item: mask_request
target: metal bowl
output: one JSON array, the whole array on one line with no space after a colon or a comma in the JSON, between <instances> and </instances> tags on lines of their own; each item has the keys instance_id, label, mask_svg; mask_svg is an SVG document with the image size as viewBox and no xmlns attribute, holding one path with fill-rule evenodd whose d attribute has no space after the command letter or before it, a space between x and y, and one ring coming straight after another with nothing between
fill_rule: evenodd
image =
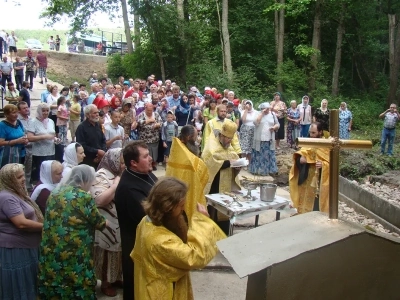
<instances>
[{"instance_id":1,"label":"metal bowl","mask_svg":"<svg viewBox=\"0 0 400 300\"><path fill-rule=\"evenodd\" d=\"M246 189L253 190L257 188L259 184L256 182L251 181L247 180L241 180L241 182L240 182L242 186Z\"/></svg>"}]
</instances>

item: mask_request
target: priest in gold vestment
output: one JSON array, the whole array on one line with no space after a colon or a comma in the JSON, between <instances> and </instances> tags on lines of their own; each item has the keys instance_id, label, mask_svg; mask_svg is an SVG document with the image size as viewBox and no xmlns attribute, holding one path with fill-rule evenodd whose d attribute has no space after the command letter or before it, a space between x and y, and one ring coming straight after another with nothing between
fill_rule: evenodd
<instances>
[{"instance_id":1,"label":"priest in gold vestment","mask_svg":"<svg viewBox=\"0 0 400 300\"><path fill-rule=\"evenodd\" d=\"M205 206L206 206L206 202L204 190L209 179L209 175L207 167L203 161L198 156L199 152L199 148L196 144L197 138L197 131L193 125L187 125L182 127L179 138L173 138L169 159L167 164L165 176L174 177L188 184L189 188L185 207L185 211L188 218L190 220L192 216L197 210L197 202Z\"/></svg>"},{"instance_id":2,"label":"priest in gold vestment","mask_svg":"<svg viewBox=\"0 0 400 300\"><path fill-rule=\"evenodd\" d=\"M226 105L222 104L221 104L217 106L217 117L212 119L207 122L205 127L204 130L202 142L203 147L201 148L204 150L209 140L213 137L216 130L221 131L223 124L228 123L236 123L226 118L227 113L227 109ZM242 153L237 133L236 131L233 137L232 136L231 144L235 152L239 155Z\"/></svg>"},{"instance_id":3,"label":"priest in gold vestment","mask_svg":"<svg viewBox=\"0 0 400 300\"><path fill-rule=\"evenodd\" d=\"M239 181L239 176L240 168L232 168L231 163L239 159L239 156L232 146L231 142L236 134L237 128L237 124L231 121L223 123L221 131L217 132L217 134L212 134L207 142L204 150L202 154L202 158L207 166L209 173L209 179L205 190L205 194L221 193L234 191L241 189ZM218 212L217 215L217 220L214 219L221 228L226 234L229 234L230 223L227 217ZM210 206L208 207L210 214L215 214L215 208Z\"/></svg>"},{"instance_id":4,"label":"priest in gold vestment","mask_svg":"<svg viewBox=\"0 0 400 300\"><path fill-rule=\"evenodd\" d=\"M317 210L328 213L329 209L329 149L321 148L322 149L312 148L306 148L304 147L293 154L293 165L290 171L289 178L289 183L290 195L294 205L297 209L299 214ZM323 138L323 133L321 124L317 122L311 124L309 133L311 138ZM312 186L311 187L313 180L316 186Z\"/></svg>"},{"instance_id":5,"label":"priest in gold vestment","mask_svg":"<svg viewBox=\"0 0 400 300\"><path fill-rule=\"evenodd\" d=\"M155 299L170 300L193 300L193 295L190 276L190 270L202 268L206 266L218 252L216 242L226 237L214 222L207 216L207 212L204 206L198 205L198 211L193 214L191 220L187 220L184 208L186 199L187 185L180 180L170 177L166 177L157 182L143 206L147 215L142 220L137 228L135 246L131 254L135 267L134 271L135 299L140 300L151 300Z\"/></svg>"}]
</instances>

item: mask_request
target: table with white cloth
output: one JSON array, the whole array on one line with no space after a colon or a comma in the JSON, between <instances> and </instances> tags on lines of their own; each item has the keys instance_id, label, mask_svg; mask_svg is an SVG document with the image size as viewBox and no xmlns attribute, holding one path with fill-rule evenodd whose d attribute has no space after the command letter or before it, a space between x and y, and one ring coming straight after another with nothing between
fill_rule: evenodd
<instances>
[{"instance_id":1,"label":"table with white cloth","mask_svg":"<svg viewBox=\"0 0 400 300\"><path fill-rule=\"evenodd\" d=\"M235 199L243 206L241 206L234 200L232 196L223 193L209 194L205 195L207 200L207 204L212 206L221 213L229 217L231 226L230 233L231 235L235 221L255 216L255 227L259 226L258 225L259 214L264 211L269 210L281 210L289 207L290 201L287 199L280 196L276 195L273 201L269 202L261 201L259 188L250 192L254 200L243 198L247 194L247 190L232 191L229 194L235 195ZM279 213L277 213L277 220L279 217ZM211 216L214 220L216 216Z\"/></svg>"}]
</instances>

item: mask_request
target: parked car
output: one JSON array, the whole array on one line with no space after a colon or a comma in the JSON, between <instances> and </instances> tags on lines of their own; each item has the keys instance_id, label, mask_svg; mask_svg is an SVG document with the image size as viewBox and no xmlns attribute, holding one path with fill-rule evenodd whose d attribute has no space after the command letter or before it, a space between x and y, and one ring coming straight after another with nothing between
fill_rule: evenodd
<instances>
[{"instance_id":1,"label":"parked car","mask_svg":"<svg viewBox=\"0 0 400 300\"><path fill-rule=\"evenodd\" d=\"M43 49L43 45L42 44L39 40L33 39L27 39L25 42L25 44L26 48L37 49Z\"/></svg>"}]
</instances>

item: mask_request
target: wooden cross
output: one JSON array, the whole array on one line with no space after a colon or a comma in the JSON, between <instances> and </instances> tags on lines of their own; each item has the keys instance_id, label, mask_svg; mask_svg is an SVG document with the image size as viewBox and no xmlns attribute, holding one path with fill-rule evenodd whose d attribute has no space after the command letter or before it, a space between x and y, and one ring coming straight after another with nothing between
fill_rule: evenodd
<instances>
[{"instance_id":1,"label":"wooden cross","mask_svg":"<svg viewBox=\"0 0 400 300\"><path fill-rule=\"evenodd\" d=\"M368 140L343 140L339 139L339 110L335 109L330 110L330 139L314 138L296 138L297 146L313 148L330 148L329 173L329 219L338 219L338 209L339 187L339 155L340 149L372 149L372 142Z\"/></svg>"}]
</instances>

